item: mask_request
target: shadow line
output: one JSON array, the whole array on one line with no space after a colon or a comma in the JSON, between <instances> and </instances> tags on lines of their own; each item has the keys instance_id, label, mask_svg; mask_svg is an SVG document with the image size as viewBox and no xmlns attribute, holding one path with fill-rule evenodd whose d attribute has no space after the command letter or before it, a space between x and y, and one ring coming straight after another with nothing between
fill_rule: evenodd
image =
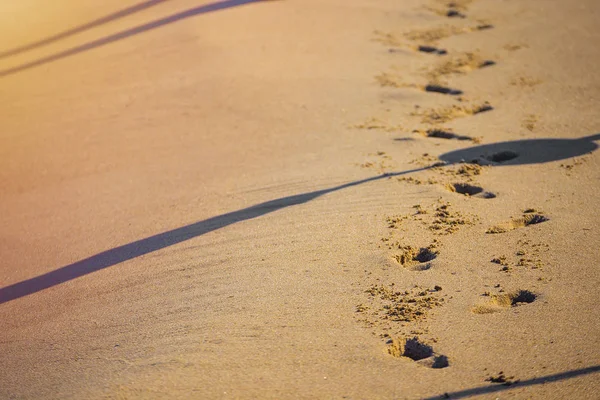
<instances>
[{"instance_id":1,"label":"shadow line","mask_svg":"<svg viewBox=\"0 0 600 400\"><path fill-rule=\"evenodd\" d=\"M387 174L356 181L325 189L281 198L265 202L246 208L214 217L126 244L97 254L58 269L0 289L0 304L8 302L40 291L149 253L171 246L239 222L256 218L284 208L305 203L323 195L369 182L400 175L426 170L431 167L422 167L422 168Z\"/></svg>"},{"instance_id":2,"label":"shadow line","mask_svg":"<svg viewBox=\"0 0 600 400\"><path fill-rule=\"evenodd\" d=\"M322 195L380 179L426 170L434 167L455 165L473 159L478 162L485 161L495 166L506 165L522 165L551 162L590 153L599 148L595 141L600 140L600 133L591 135L574 139L534 139L495 143L456 150L439 156L441 162L425 167L377 176L344 184L326 189L281 198L269 201L236 211L224 214L136 241L122 246L111 249L47 273L0 289L0 304L34 293L82 276L161 249L177 244L238 222L259 217L284 208L308 202ZM194 9L196 14L201 9L222 9L227 4L241 4L256 0L230 0ZM505 160L497 159L499 155L511 155Z\"/></svg>"},{"instance_id":3,"label":"shadow line","mask_svg":"<svg viewBox=\"0 0 600 400\"><path fill-rule=\"evenodd\" d=\"M261 0L224 0L197 7L191 9L129 29L90 42L82 45L71 48L61 52L26 63L0 71L0 78L36 67L90 50L145 32L185 19L206 13L213 12L260 1Z\"/></svg>"},{"instance_id":4,"label":"shadow line","mask_svg":"<svg viewBox=\"0 0 600 400\"><path fill-rule=\"evenodd\" d=\"M489 394L521 387L537 385L573 378L579 376L600 372L600 365L554 374L518 382L509 386L502 384L497 384L480 387L454 392L444 394L426 398L422 400L460 399L482 394Z\"/></svg>"},{"instance_id":5,"label":"shadow line","mask_svg":"<svg viewBox=\"0 0 600 400\"><path fill-rule=\"evenodd\" d=\"M59 33L42 40L11 49L0 53L0 59L20 54L52 43L105 24L151 7L169 0L149 0L105 16L88 23Z\"/></svg>"}]
</instances>

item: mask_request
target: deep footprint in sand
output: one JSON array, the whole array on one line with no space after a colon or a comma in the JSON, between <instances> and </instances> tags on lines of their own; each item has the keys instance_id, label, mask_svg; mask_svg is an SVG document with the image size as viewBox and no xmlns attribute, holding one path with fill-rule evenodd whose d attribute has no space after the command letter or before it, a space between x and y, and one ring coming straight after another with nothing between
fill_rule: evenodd
<instances>
[{"instance_id":1,"label":"deep footprint in sand","mask_svg":"<svg viewBox=\"0 0 600 400\"><path fill-rule=\"evenodd\" d=\"M504 233L516 229L545 222L549 220L549 218L543 215L531 212L533 213L526 213L521 217L513 219L507 222L502 223L491 227L485 232L489 234L493 234Z\"/></svg>"},{"instance_id":2,"label":"deep footprint in sand","mask_svg":"<svg viewBox=\"0 0 600 400\"><path fill-rule=\"evenodd\" d=\"M450 140L472 141L478 143L479 139L464 135L460 135L455 133L448 129L434 128L424 130L413 130L413 133L418 133L426 137L431 138Z\"/></svg>"},{"instance_id":3,"label":"deep footprint in sand","mask_svg":"<svg viewBox=\"0 0 600 400\"><path fill-rule=\"evenodd\" d=\"M401 251L392 257L402 266L412 271L423 271L431 268L431 261L438 257L439 252L435 250L435 246L430 246L426 248L418 248L411 246L400 246L397 248Z\"/></svg>"},{"instance_id":4,"label":"deep footprint in sand","mask_svg":"<svg viewBox=\"0 0 600 400\"><path fill-rule=\"evenodd\" d=\"M420 341L418 337L414 337L409 339L393 339L389 341L388 353L394 357L406 357L424 366L437 369L444 368L449 366L449 362L446 356L435 353L432 347L429 345Z\"/></svg>"},{"instance_id":5,"label":"deep footprint in sand","mask_svg":"<svg viewBox=\"0 0 600 400\"><path fill-rule=\"evenodd\" d=\"M496 197L495 193L484 191L484 189L478 186L473 185L465 183L453 183L445 186L449 191L464 195L469 197L473 197L485 199L491 199Z\"/></svg>"},{"instance_id":6,"label":"deep footprint in sand","mask_svg":"<svg viewBox=\"0 0 600 400\"><path fill-rule=\"evenodd\" d=\"M493 162L498 163L502 163L516 158L520 155L514 151L507 150L494 153L486 157L487 160Z\"/></svg>"},{"instance_id":7,"label":"deep footprint in sand","mask_svg":"<svg viewBox=\"0 0 600 400\"><path fill-rule=\"evenodd\" d=\"M463 91L458 89L454 89L447 87L435 84L427 84L423 89L424 91L429 92L438 93L448 95L462 95Z\"/></svg>"},{"instance_id":8,"label":"deep footprint in sand","mask_svg":"<svg viewBox=\"0 0 600 400\"><path fill-rule=\"evenodd\" d=\"M511 293L507 293L495 295L492 295L488 302L484 304L477 305L472 308L472 312L476 314L486 314L493 313L509 309L520 305L532 303L537 299L538 295L528 290L518 290Z\"/></svg>"},{"instance_id":9,"label":"deep footprint in sand","mask_svg":"<svg viewBox=\"0 0 600 400\"><path fill-rule=\"evenodd\" d=\"M447 54L447 50L439 48L432 46L425 45L421 45L417 47L417 51L432 54L441 55L445 55Z\"/></svg>"}]
</instances>

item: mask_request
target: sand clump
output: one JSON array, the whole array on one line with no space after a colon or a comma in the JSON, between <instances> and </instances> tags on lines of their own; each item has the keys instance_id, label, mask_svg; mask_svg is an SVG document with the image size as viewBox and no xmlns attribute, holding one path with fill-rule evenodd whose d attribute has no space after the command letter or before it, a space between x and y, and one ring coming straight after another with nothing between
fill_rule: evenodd
<instances>
[{"instance_id":1,"label":"sand clump","mask_svg":"<svg viewBox=\"0 0 600 400\"><path fill-rule=\"evenodd\" d=\"M450 202L444 202L436 207L433 214L433 220L428 225L428 229L432 231L434 234L443 235L451 234L457 232L462 226L475 224L475 219L467 217L460 212L452 210Z\"/></svg>"},{"instance_id":2,"label":"sand clump","mask_svg":"<svg viewBox=\"0 0 600 400\"><path fill-rule=\"evenodd\" d=\"M427 318L431 310L444 304L445 298L440 295L441 287L437 286L432 289L428 289L417 286L408 290L398 290L394 284L387 285L379 284L374 284L364 292L368 294L370 304L369 309L375 310L372 316L379 319L388 320L392 322L416 322L424 320Z\"/></svg>"},{"instance_id":3,"label":"sand clump","mask_svg":"<svg viewBox=\"0 0 600 400\"><path fill-rule=\"evenodd\" d=\"M542 83L541 79L534 78L526 76L521 76L511 79L510 83L512 86L516 86L522 88L531 88L536 86Z\"/></svg>"},{"instance_id":4,"label":"sand clump","mask_svg":"<svg viewBox=\"0 0 600 400\"><path fill-rule=\"evenodd\" d=\"M521 381L513 376L506 376L504 372L500 371L498 374L490 376L484 380L489 382L501 384L505 386L509 386L517 383Z\"/></svg>"},{"instance_id":5,"label":"sand clump","mask_svg":"<svg viewBox=\"0 0 600 400\"><path fill-rule=\"evenodd\" d=\"M455 74L465 74L471 71L494 65L495 65L495 62L491 60L483 58L477 53L471 52L467 52L462 54L456 55L435 65L433 68L426 70L425 75L427 78L434 82L439 82L444 77Z\"/></svg>"},{"instance_id":6,"label":"sand clump","mask_svg":"<svg viewBox=\"0 0 600 400\"><path fill-rule=\"evenodd\" d=\"M375 76L375 79L380 86L383 87L404 88L414 86L404 82L398 74L390 72L384 72Z\"/></svg>"},{"instance_id":7,"label":"sand clump","mask_svg":"<svg viewBox=\"0 0 600 400\"><path fill-rule=\"evenodd\" d=\"M433 125L448 122L458 118L461 118L474 115L493 110L493 108L489 102L484 102L482 103L467 105L453 105L445 107L424 110L422 111L416 111L411 114L415 116L421 116L421 122L425 124L429 124Z\"/></svg>"},{"instance_id":8,"label":"sand clump","mask_svg":"<svg viewBox=\"0 0 600 400\"><path fill-rule=\"evenodd\" d=\"M410 31L404 34L407 39L414 42L418 42L431 45L436 44L442 39L461 34L490 29L494 27L491 24L483 22L476 25L464 27L454 26L446 26L424 29L418 29Z\"/></svg>"},{"instance_id":9,"label":"sand clump","mask_svg":"<svg viewBox=\"0 0 600 400\"><path fill-rule=\"evenodd\" d=\"M393 47L403 47L403 41L394 34L390 33L382 32L377 30L373 32L375 36L373 40L382 44L386 46Z\"/></svg>"},{"instance_id":10,"label":"sand clump","mask_svg":"<svg viewBox=\"0 0 600 400\"><path fill-rule=\"evenodd\" d=\"M538 116L534 114L529 114L524 117L522 121L521 126L531 132L533 132L539 120L539 116Z\"/></svg>"},{"instance_id":11,"label":"sand clump","mask_svg":"<svg viewBox=\"0 0 600 400\"><path fill-rule=\"evenodd\" d=\"M364 122L352 126L357 129L370 130L379 130L387 132L401 131L403 129L401 125L393 125L387 122L380 119L374 117L370 117Z\"/></svg>"},{"instance_id":12,"label":"sand clump","mask_svg":"<svg viewBox=\"0 0 600 400\"><path fill-rule=\"evenodd\" d=\"M431 128L425 130L419 129L413 130L413 133L417 133L425 137L431 138L451 140L467 141L471 141L474 143L478 143L478 139L469 136L456 134L451 129L437 128Z\"/></svg>"}]
</instances>

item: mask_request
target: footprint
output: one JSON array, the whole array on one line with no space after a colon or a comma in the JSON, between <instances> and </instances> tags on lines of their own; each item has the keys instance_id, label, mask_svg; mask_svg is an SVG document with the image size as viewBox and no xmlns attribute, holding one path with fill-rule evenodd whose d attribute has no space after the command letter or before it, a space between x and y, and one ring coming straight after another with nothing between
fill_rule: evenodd
<instances>
[{"instance_id":1,"label":"footprint","mask_svg":"<svg viewBox=\"0 0 600 400\"><path fill-rule=\"evenodd\" d=\"M449 9L448 9L446 13L446 16L450 18L466 18L466 15L455 9L451 9L453 8Z\"/></svg>"},{"instance_id":2,"label":"footprint","mask_svg":"<svg viewBox=\"0 0 600 400\"><path fill-rule=\"evenodd\" d=\"M487 23L482 23L470 29L473 31L479 31L492 29L495 27L491 24Z\"/></svg>"},{"instance_id":3,"label":"footprint","mask_svg":"<svg viewBox=\"0 0 600 400\"><path fill-rule=\"evenodd\" d=\"M510 82L511 85L523 88L531 88L536 86L542 83L542 80L539 79L526 76L520 76L512 79Z\"/></svg>"},{"instance_id":4,"label":"footprint","mask_svg":"<svg viewBox=\"0 0 600 400\"><path fill-rule=\"evenodd\" d=\"M545 222L550 219L540 214L531 213L527 213L520 217L498 225L492 227L487 230L486 233L491 234L504 233L515 229Z\"/></svg>"},{"instance_id":5,"label":"footprint","mask_svg":"<svg viewBox=\"0 0 600 400\"><path fill-rule=\"evenodd\" d=\"M400 75L394 72L384 72L375 76L375 79L381 87L406 88L413 88L420 89L426 92L431 92L449 95L462 95L463 91L456 89L454 89L437 84L429 84L422 86L417 84L404 82Z\"/></svg>"},{"instance_id":6,"label":"footprint","mask_svg":"<svg viewBox=\"0 0 600 400\"><path fill-rule=\"evenodd\" d=\"M404 35L408 40L421 42L427 45L432 45L436 44L439 40L455 35L461 34L470 31L470 29L466 28L451 26L446 26L442 27L420 30L413 30L408 32Z\"/></svg>"},{"instance_id":7,"label":"footprint","mask_svg":"<svg viewBox=\"0 0 600 400\"><path fill-rule=\"evenodd\" d=\"M464 183L455 183L446 185L446 188L452 192L462 194L466 196L487 199L491 199L496 197L495 193L484 191L481 187Z\"/></svg>"},{"instance_id":8,"label":"footprint","mask_svg":"<svg viewBox=\"0 0 600 400\"><path fill-rule=\"evenodd\" d=\"M506 376L503 371L501 371L496 375L492 375L484 380L493 383L497 383L501 384L505 386L509 386L520 382L520 380L515 378L514 376Z\"/></svg>"},{"instance_id":9,"label":"footprint","mask_svg":"<svg viewBox=\"0 0 600 400\"><path fill-rule=\"evenodd\" d=\"M444 139L451 140L449 139L476 141L476 139L469 136L459 135L451 131L446 129L432 128L433 129L421 130L413 130L413 133L418 133L426 137L433 138Z\"/></svg>"},{"instance_id":10,"label":"footprint","mask_svg":"<svg viewBox=\"0 0 600 400\"><path fill-rule=\"evenodd\" d=\"M394 125L390 123L374 117L371 117L361 123L349 127L351 128L369 130L380 130L388 132L401 131L404 129L401 125Z\"/></svg>"},{"instance_id":11,"label":"footprint","mask_svg":"<svg viewBox=\"0 0 600 400\"><path fill-rule=\"evenodd\" d=\"M446 26L421 30L413 30L408 32L404 35L408 40L420 42L429 45L435 45L439 40L456 35L485 30L493 28L492 24L482 22L476 25L468 27Z\"/></svg>"},{"instance_id":12,"label":"footprint","mask_svg":"<svg viewBox=\"0 0 600 400\"><path fill-rule=\"evenodd\" d=\"M393 257L399 264L408 269L414 271L422 271L430 269L431 265L430 261L434 260L438 256L439 252L435 250L435 246L431 245L426 248L416 248L412 246L399 246L400 253L394 255Z\"/></svg>"},{"instance_id":13,"label":"footprint","mask_svg":"<svg viewBox=\"0 0 600 400\"><path fill-rule=\"evenodd\" d=\"M426 73L426 77L432 81L439 81L441 77L456 74L465 74L471 71L491 66L496 64L494 61L482 58L478 53L469 52L453 56L445 61L436 65Z\"/></svg>"},{"instance_id":14,"label":"footprint","mask_svg":"<svg viewBox=\"0 0 600 400\"><path fill-rule=\"evenodd\" d=\"M449 362L446 356L435 353L431 346L420 341L418 337L414 337L409 339L393 339L389 341L388 353L394 357L406 357L424 366L437 369L444 368L449 366Z\"/></svg>"},{"instance_id":15,"label":"footprint","mask_svg":"<svg viewBox=\"0 0 600 400\"><path fill-rule=\"evenodd\" d=\"M539 120L539 116L538 116L534 114L527 114L523 119L521 126L526 129L530 131L534 131L536 125Z\"/></svg>"},{"instance_id":16,"label":"footprint","mask_svg":"<svg viewBox=\"0 0 600 400\"><path fill-rule=\"evenodd\" d=\"M433 46L423 45L421 45L417 47L417 51L427 53L431 53L439 55L445 55L447 54L447 50L438 48Z\"/></svg>"},{"instance_id":17,"label":"footprint","mask_svg":"<svg viewBox=\"0 0 600 400\"><path fill-rule=\"evenodd\" d=\"M521 43L508 43L503 46L503 47L506 51L513 52L524 48L528 48L529 46L525 44Z\"/></svg>"},{"instance_id":18,"label":"footprint","mask_svg":"<svg viewBox=\"0 0 600 400\"><path fill-rule=\"evenodd\" d=\"M381 87L385 87L404 88L412 86L404 82L400 76L394 73L387 72L383 72L375 76L375 79Z\"/></svg>"},{"instance_id":19,"label":"footprint","mask_svg":"<svg viewBox=\"0 0 600 400\"><path fill-rule=\"evenodd\" d=\"M421 116L422 118L422 123L433 124L444 123L459 118L474 115L492 110L494 108L487 102L473 105L453 105L449 107L434 109L430 109L413 113L410 115Z\"/></svg>"},{"instance_id":20,"label":"footprint","mask_svg":"<svg viewBox=\"0 0 600 400\"><path fill-rule=\"evenodd\" d=\"M532 303L537 299L538 295L528 290L518 290L511 293L507 293L495 295L492 295L490 299L487 303L478 305L472 308L472 312L476 314L487 314L502 311L519 305Z\"/></svg>"},{"instance_id":21,"label":"footprint","mask_svg":"<svg viewBox=\"0 0 600 400\"><path fill-rule=\"evenodd\" d=\"M425 8L434 13L440 16L451 18L461 18L463 19L467 17L465 13L463 13L467 11L468 7L464 4L453 2L439 1L443 4L437 4L430 6L426 6Z\"/></svg>"},{"instance_id":22,"label":"footprint","mask_svg":"<svg viewBox=\"0 0 600 400\"><path fill-rule=\"evenodd\" d=\"M468 161L466 161L468 164L475 165L487 166L506 162L514 159L519 157L519 153L515 152L511 150L503 150L488 155L482 154Z\"/></svg>"},{"instance_id":23,"label":"footprint","mask_svg":"<svg viewBox=\"0 0 600 400\"><path fill-rule=\"evenodd\" d=\"M456 89L454 89L435 84L429 84L424 87L425 92L432 92L444 94L449 95L462 95L463 91Z\"/></svg>"},{"instance_id":24,"label":"footprint","mask_svg":"<svg viewBox=\"0 0 600 400\"><path fill-rule=\"evenodd\" d=\"M508 161L516 158L520 155L519 154L513 151L509 150L504 150L506 151L502 151L494 153L486 157L487 160L493 162L500 163Z\"/></svg>"}]
</instances>

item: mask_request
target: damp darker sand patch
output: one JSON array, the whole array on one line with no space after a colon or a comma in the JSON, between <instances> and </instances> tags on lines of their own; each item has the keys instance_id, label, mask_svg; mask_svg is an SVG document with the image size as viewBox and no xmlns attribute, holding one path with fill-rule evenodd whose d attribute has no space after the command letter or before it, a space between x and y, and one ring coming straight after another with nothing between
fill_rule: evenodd
<instances>
[{"instance_id":1,"label":"damp darker sand patch","mask_svg":"<svg viewBox=\"0 0 600 400\"><path fill-rule=\"evenodd\" d=\"M511 293L505 293L491 296L488 302L473 307L472 312L476 314L486 314L498 312L504 310L521 305L533 303L537 299L538 295L528 290L517 290Z\"/></svg>"},{"instance_id":2,"label":"damp darker sand patch","mask_svg":"<svg viewBox=\"0 0 600 400\"><path fill-rule=\"evenodd\" d=\"M423 342L417 337L406 339L392 339L389 344L388 353L394 357L405 357L417 362L421 365L431 368L444 368L449 366L449 362L446 356L435 353L431 346Z\"/></svg>"},{"instance_id":3,"label":"damp darker sand patch","mask_svg":"<svg viewBox=\"0 0 600 400\"><path fill-rule=\"evenodd\" d=\"M522 217L516 218L511 220L494 226L489 229L485 232L489 234L493 234L504 233L516 229L545 222L549 220L549 218L543 215L535 213L525 213Z\"/></svg>"}]
</instances>

